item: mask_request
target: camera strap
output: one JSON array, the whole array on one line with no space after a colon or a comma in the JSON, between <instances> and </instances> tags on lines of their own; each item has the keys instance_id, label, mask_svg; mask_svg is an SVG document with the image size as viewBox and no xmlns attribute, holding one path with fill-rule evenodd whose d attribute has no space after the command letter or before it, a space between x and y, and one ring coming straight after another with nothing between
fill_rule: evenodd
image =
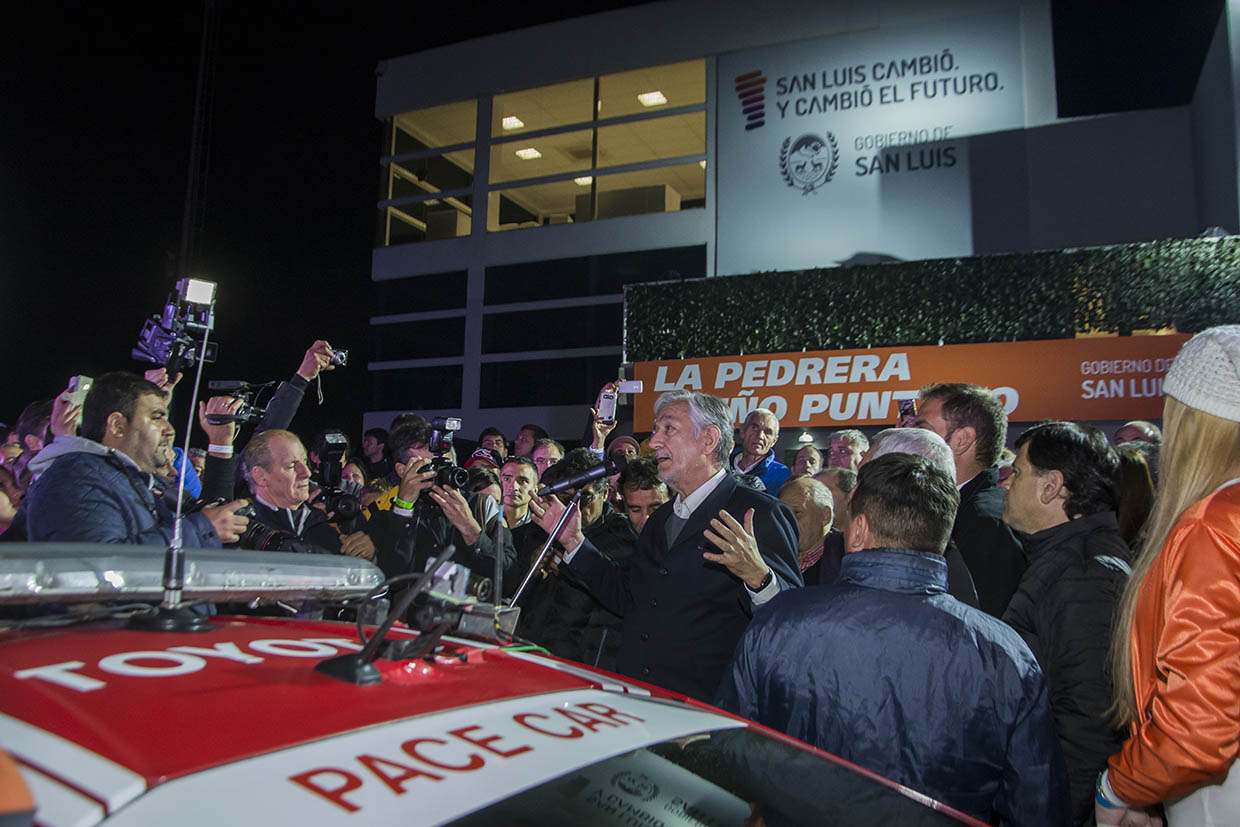
<instances>
[{"instance_id":1,"label":"camera strap","mask_svg":"<svg viewBox=\"0 0 1240 827\"><path fill-rule=\"evenodd\" d=\"M316 376L316 381L317 401L319 405L323 404L325 399L322 388L321 379L321 373Z\"/></svg>"}]
</instances>

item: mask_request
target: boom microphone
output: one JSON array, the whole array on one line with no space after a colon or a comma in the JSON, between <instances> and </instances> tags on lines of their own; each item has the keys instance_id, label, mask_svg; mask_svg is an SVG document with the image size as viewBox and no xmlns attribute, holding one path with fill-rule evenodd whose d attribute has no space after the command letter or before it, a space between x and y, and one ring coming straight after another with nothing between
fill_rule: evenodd
<instances>
[{"instance_id":1,"label":"boom microphone","mask_svg":"<svg viewBox=\"0 0 1240 827\"><path fill-rule=\"evenodd\" d=\"M539 489L536 495L543 497L566 490L577 488L598 478L622 472L629 465L626 456L620 455L609 459L604 462L574 476L566 478L552 485Z\"/></svg>"}]
</instances>

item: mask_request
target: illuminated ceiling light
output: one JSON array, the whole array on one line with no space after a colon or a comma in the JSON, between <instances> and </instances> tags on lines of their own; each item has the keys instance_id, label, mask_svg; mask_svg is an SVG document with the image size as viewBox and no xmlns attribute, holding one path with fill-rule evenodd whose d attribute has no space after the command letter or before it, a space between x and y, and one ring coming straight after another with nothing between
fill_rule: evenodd
<instances>
[{"instance_id":1,"label":"illuminated ceiling light","mask_svg":"<svg viewBox=\"0 0 1240 827\"><path fill-rule=\"evenodd\" d=\"M542 157L542 154L536 149L532 147L525 148L519 149L514 153L523 160L533 160Z\"/></svg>"},{"instance_id":2,"label":"illuminated ceiling light","mask_svg":"<svg viewBox=\"0 0 1240 827\"><path fill-rule=\"evenodd\" d=\"M803 431L798 438L798 443L813 443L813 436L809 432Z\"/></svg>"},{"instance_id":3,"label":"illuminated ceiling light","mask_svg":"<svg viewBox=\"0 0 1240 827\"><path fill-rule=\"evenodd\" d=\"M581 177L574 178L574 182L580 186L590 186L593 182L593 178L589 176Z\"/></svg>"},{"instance_id":4,"label":"illuminated ceiling light","mask_svg":"<svg viewBox=\"0 0 1240 827\"><path fill-rule=\"evenodd\" d=\"M502 120L502 128L505 130L510 130L521 129L526 125L517 116L505 116Z\"/></svg>"},{"instance_id":5,"label":"illuminated ceiling light","mask_svg":"<svg viewBox=\"0 0 1240 827\"><path fill-rule=\"evenodd\" d=\"M702 160L698 162L700 167L703 169L707 168L706 167L706 160Z\"/></svg>"},{"instance_id":6,"label":"illuminated ceiling light","mask_svg":"<svg viewBox=\"0 0 1240 827\"><path fill-rule=\"evenodd\" d=\"M650 107L666 104L668 100L661 91L656 90L654 91L638 94L637 98L643 106Z\"/></svg>"}]
</instances>

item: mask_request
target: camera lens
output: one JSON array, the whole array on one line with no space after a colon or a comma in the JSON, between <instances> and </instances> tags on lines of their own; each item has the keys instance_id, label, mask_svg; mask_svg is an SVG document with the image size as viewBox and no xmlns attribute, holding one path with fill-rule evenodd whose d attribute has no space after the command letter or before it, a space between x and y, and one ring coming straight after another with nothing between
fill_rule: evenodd
<instances>
[{"instance_id":1,"label":"camera lens","mask_svg":"<svg viewBox=\"0 0 1240 827\"><path fill-rule=\"evenodd\" d=\"M437 474L436 481L440 486L460 489L464 488L468 483L469 475L467 469L455 466L449 465L439 469Z\"/></svg>"}]
</instances>

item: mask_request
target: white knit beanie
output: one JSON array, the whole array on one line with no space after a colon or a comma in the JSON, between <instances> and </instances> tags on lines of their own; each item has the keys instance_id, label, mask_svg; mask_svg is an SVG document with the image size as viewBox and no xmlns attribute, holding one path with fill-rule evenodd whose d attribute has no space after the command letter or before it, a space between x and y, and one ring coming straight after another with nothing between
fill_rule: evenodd
<instances>
[{"instance_id":1,"label":"white knit beanie","mask_svg":"<svg viewBox=\"0 0 1240 827\"><path fill-rule=\"evenodd\" d=\"M1227 420L1240 422L1240 325L1224 325L1208 329L1194 336L1182 346L1165 378L1163 388L1165 394L1188 406Z\"/></svg>"}]
</instances>

